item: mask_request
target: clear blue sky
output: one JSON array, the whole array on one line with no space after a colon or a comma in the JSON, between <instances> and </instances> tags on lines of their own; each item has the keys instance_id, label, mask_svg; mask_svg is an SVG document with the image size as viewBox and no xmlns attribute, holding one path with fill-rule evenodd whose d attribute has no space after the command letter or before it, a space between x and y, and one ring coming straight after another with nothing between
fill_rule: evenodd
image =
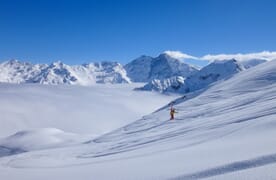
<instances>
[{"instance_id":1,"label":"clear blue sky","mask_svg":"<svg viewBox=\"0 0 276 180\"><path fill-rule=\"evenodd\" d=\"M222 53L244 53L268 50L272 51L276 50L276 0L270 0L158 0L31 0L0 0L0 61L7 60L13 58L34 62L47 63L57 60L70 64L77 64L85 62L108 60L117 60L123 64L143 54L155 56L166 50L178 50L196 56L200 56L209 53L213 54Z\"/></svg>"}]
</instances>

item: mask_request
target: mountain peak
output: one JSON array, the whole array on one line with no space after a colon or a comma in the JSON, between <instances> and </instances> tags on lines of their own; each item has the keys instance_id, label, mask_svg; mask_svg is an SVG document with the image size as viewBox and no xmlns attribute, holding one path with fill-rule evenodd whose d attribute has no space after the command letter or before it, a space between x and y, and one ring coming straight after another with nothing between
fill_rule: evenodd
<instances>
[{"instance_id":1,"label":"mountain peak","mask_svg":"<svg viewBox=\"0 0 276 180\"><path fill-rule=\"evenodd\" d=\"M18 63L20 62L16 59L13 59L6 61L11 64Z\"/></svg>"},{"instance_id":2,"label":"mountain peak","mask_svg":"<svg viewBox=\"0 0 276 180\"><path fill-rule=\"evenodd\" d=\"M142 56L132 61L123 67L126 69L128 75L134 83L135 82L146 82L150 81L154 79L162 79L169 78L173 76L181 76L185 77L196 71L198 71L197 69L185 63L181 60L173 57L167 53L163 52L165 53L161 53L158 57L153 58L149 56Z\"/></svg>"},{"instance_id":3,"label":"mountain peak","mask_svg":"<svg viewBox=\"0 0 276 180\"><path fill-rule=\"evenodd\" d=\"M53 62L49 65L52 67L61 67L65 65L64 63L59 60L54 62Z\"/></svg>"},{"instance_id":4,"label":"mountain peak","mask_svg":"<svg viewBox=\"0 0 276 180\"><path fill-rule=\"evenodd\" d=\"M177 60L181 60L179 59L178 59L169 54L169 53L164 52L162 53L158 56L158 58L162 59L171 60L169 59Z\"/></svg>"},{"instance_id":5,"label":"mountain peak","mask_svg":"<svg viewBox=\"0 0 276 180\"><path fill-rule=\"evenodd\" d=\"M10 60L9 60L3 63L4 64L12 66L17 65L31 65L31 63L27 62L22 62L16 59L12 59Z\"/></svg>"},{"instance_id":6,"label":"mountain peak","mask_svg":"<svg viewBox=\"0 0 276 180\"><path fill-rule=\"evenodd\" d=\"M149 58L153 58L150 56L146 55L142 55L137 58L137 59L146 58L144 59Z\"/></svg>"}]
</instances>

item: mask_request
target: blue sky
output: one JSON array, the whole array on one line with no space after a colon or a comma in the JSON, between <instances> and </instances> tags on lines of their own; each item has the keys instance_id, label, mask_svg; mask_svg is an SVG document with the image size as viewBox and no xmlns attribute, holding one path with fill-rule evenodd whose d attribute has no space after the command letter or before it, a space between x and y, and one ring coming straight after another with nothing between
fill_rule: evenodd
<instances>
[{"instance_id":1,"label":"blue sky","mask_svg":"<svg viewBox=\"0 0 276 180\"><path fill-rule=\"evenodd\" d=\"M108 60L114 60L125 63L143 54L155 56L166 50L175 50L195 56L202 56L206 54L223 54L247 53L276 50L276 1L272 0L161 0L35 0L0 0L0 61L14 58L39 63L47 63L58 60L71 64L77 64L85 62Z\"/></svg>"}]
</instances>

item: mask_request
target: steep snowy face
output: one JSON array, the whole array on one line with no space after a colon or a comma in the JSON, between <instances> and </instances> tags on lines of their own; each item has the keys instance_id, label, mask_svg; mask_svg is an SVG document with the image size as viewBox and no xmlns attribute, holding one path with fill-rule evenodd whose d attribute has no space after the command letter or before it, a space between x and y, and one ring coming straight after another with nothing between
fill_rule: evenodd
<instances>
[{"instance_id":1,"label":"steep snowy face","mask_svg":"<svg viewBox=\"0 0 276 180\"><path fill-rule=\"evenodd\" d=\"M222 79L226 79L232 76L232 75L244 70L245 68L235 60L233 58L232 60L216 61L210 64L203 68L199 71L189 76L184 80L182 81L176 81L174 78L170 78L161 80L162 81L154 80L150 82L143 87L138 89L143 90L153 90L161 92L168 92L187 93L193 91L198 90L207 86L217 81Z\"/></svg>"},{"instance_id":2,"label":"steep snowy face","mask_svg":"<svg viewBox=\"0 0 276 180\"><path fill-rule=\"evenodd\" d=\"M96 83L112 83L110 84L119 83L130 83L131 81L127 76L123 66L116 62L106 62L86 64L82 65L70 66L63 63L59 61L53 63L49 65L38 64L32 65L34 64L24 62L20 62L16 60L13 60L0 64L0 82L17 83L30 83L51 84L58 85L56 84L88 85L92 85Z\"/></svg>"},{"instance_id":3,"label":"steep snowy face","mask_svg":"<svg viewBox=\"0 0 276 180\"><path fill-rule=\"evenodd\" d=\"M132 81L137 82L147 82L156 79L162 80L163 79L169 78L175 76L181 76L186 77L193 73L198 71L196 68L185 63L178 59L172 57L165 53L161 53L158 57L154 58L147 56L143 56L133 61L125 66L128 75Z\"/></svg>"},{"instance_id":4,"label":"steep snowy face","mask_svg":"<svg viewBox=\"0 0 276 180\"><path fill-rule=\"evenodd\" d=\"M156 58L152 61L151 67L151 71L149 76L150 80L155 79L164 79L169 78L173 76L181 76L186 77L193 73L198 71L197 69L185 63L180 60L173 58L167 54L166 53L162 53L164 54L161 54Z\"/></svg>"},{"instance_id":5,"label":"steep snowy face","mask_svg":"<svg viewBox=\"0 0 276 180\"><path fill-rule=\"evenodd\" d=\"M149 78L149 76L151 69L151 64L154 58L153 58L149 56L142 56L138 58L125 65L124 67L127 73L128 77L130 77L131 80L135 82L147 82Z\"/></svg>"}]
</instances>

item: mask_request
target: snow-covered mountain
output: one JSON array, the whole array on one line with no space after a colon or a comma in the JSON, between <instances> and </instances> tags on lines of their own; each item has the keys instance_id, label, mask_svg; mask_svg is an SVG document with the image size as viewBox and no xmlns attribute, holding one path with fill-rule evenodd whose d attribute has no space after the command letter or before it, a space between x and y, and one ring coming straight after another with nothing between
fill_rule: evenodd
<instances>
[{"instance_id":1,"label":"snow-covered mountain","mask_svg":"<svg viewBox=\"0 0 276 180\"><path fill-rule=\"evenodd\" d=\"M243 65L243 67L247 69L263 63L266 62L267 62L267 60L261 59L250 59L248 60L238 61L239 63Z\"/></svg>"},{"instance_id":2,"label":"snow-covered mountain","mask_svg":"<svg viewBox=\"0 0 276 180\"><path fill-rule=\"evenodd\" d=\"M144 89L149 90L154 89L160 91L174 91L175 87L175 83L179 84L177 90L181 85L183 81L176 81L180 76L184 78L193 76L199 72L199 69L180 60L171 56L167 53L161 53L158 57L142 56L123 66L119 63L115 62L101 62L70 66L58 61L49 65L45 64L33 64L16 60L7 61L0 64L0 82L15 83L29 83L52 84L90 85L98 83L103 84L109 83L113 84L120 83L143 82L149 82ZM250 60L237 62L246 69L257 65L266 61L261 59L254 59ZM217 67L211 70L209 65L208 67L209 71L222 73L220 68L228 68L226 67ZM213 76L211 80L207 78L210 81L200 81L207 84L217 78ZM216 61L217 64L224 64L226 61ZM209 72L200 71L199 75L203 77L202 73L207 73ZM224 77L225 73L220 76ZM168 87L172 84L172 87Z\"/></svg>"},{"instance_id":3,"label":"snow-covered mountain","mask_svg":"<svg viewBox=\"0 0 276 180\"><path fill-rule=\"evenodd\" d=\"M26 62L21 62L17 60L9 60L11 61L7 61L0 64L0 82L15 83L22 83L28 80L37 75L41 72L41 69L43 69L47 67L47 65L41 64L34 65L30 63Z\"/></svg>"},{"instance_id":4,"label":"snow-covered mountain","mask_svg":"<svg viewBox=\"0 0 276 180\"><path fill-rule=\"evenodd\" d=\"M158 79L160 80L173 77L174 76L179 76L186 77L192 74L193 73L198 71L198 69L188 64L187 64L180 60L172 57L165 53L161 53L158 57L154 58L147 56L142 56L132 61L124 66L127 72L128 77L134 82L146 82L150 81L154 79Z\"/></svg>"},{"instance_id":5,"label":"snow-covered mountain","mask_svg":"<svg viewBox=\"0 0 276 180\"><path fill-rule=\"evenodd\" d=\"M153 90L165 93L168 92L186 93L200 89L206 87L211 84L219 80L226 79L239 72L245 70L245 68L240 63L233 59L232 60L216 61L206 66L200 70L198 72L194 73L186 78L176 77L161 80L155 79L148 83L144 86L140 88L137 88L137 90L144 90L151 91Z\"/></svg>"},{"instance_id":6,"label":"snow-covered mountain","mask_svg":"<svg viewBox=\"0 0 276 180\"><path fill-rule=\"evenodd\" d=\"M138 58L125 65L124 68L126 69L128 77L130 77L133 82L147 82L149 78L149 76L151 69L151 64L154 58L153 58L149 56L142 56Z\"/></svg>"},{"instance_id":7,"label":"snow-covered mountain","mask_svg":"<svg viewBox=\"0 0 276 180\"><path fill-rule=\"evenodd\" d=\"M190 76L186 78L185 82L185 86L183 87L182 91L187 92L189 92L197 90L205 87L216 81L229 78L230 77L235 74L244 70L246 69L234 59L231 60L217 61L215 61L208 65L203 68L197 73Z\"/></svg>"},{"instance_id":8,"label":"snow-covered mountain","mask_svg":"<svg viewBox=\"0 0 276 180\"><path fill-rule=\"evenodd\" d=\"M31 83L50 84L77 84L78 79L74 73L73 69L69 66L59 61L57 62L55 62L44 68L40 69L40 73L26 80L27 83Z\"/></svg>"},{"instance_id":9,"label":"snow-covered mountain","mask_svg":"<svg viewBox=\"0 0 276 180\"><path fill-rule=\"evenodd\" d=\"M109 83L113 84L118 83L129 83L131 82L129 78L128 79L127 74L125 70L121 64L116 62L108 62L104 61L106 62L96 63L84 64L81 66L73 66L73 68L78 75L80 77L84 76L83 73L88 75L85 76L89 77L94 79L96 83Z\"/></svg>"},{"instance_id":10,"label":"snow-covered mountain","mask_svg":"<svg viewBox=\"0 0 276 180\"><path fill-rule=\"evenodd\" d=\"M173 101L177 112L175 120L169 120L169 101L159 109L138 119L118 129L117 128L102 135L84 142L74 135L55 129L39 129L35 131L21 130L13 135L0 140L0 173L2 178L11 180L28 179L54 180L59 179L74 180L79 178L112 179L143 179L224 179L228 180L237 179L264 179L273 180L276 176L276 143L275 139L276 133L276 61L271 61L238 73L232 77L213 86L200 93L191 92ZM10 97L3 104L0 109L5 113L9 113L13 108L12 104L17 105L19 100L26 102L25 98L18 98L18 94L13 94L19 86L14 86L14 91L9 84ZM97 123L101 123L93 113L100 109L87 108L94 118L91 125L88 120L88 126L95 127ZM75 93L86 96L90 94L88 87L74 87L77 92L84 92L83 88L88 89L87 93ZM70 104L76 100L67 94L64 98ZM111 103L109 108L118 108L117 104ZM98 101L87 101L94 104L98 108ZM18 108L20 118L23 108ZM116 98L112 90L108 94ZM2 91L6 92L6 86L2 86ZM21 120L28 124L28 118ZM68 121L64 121L64 126L69 125ZM141 103L138 108L145 108ZM29 95L31 99L38 96ZM134 102L125 104L132 105L137 103ZM30 94L20 92L25 96ZM71 124L76 123L72 118ZM80 119L77 115L75 121ZM7 97L2 92L2 97ZM127 100L132 99L126 96ZM147 93L143 92L133 92L137 93ZM10 103L9 107L5 103ZM12 121L7 121L6 125Z\"/></svg>"},{"instance_id":11,"label":"snow-covered mountain","mask_svg":"<svg viewBox=\"0 0 276 180\"><path fill-rule=\"evenodd\" d=\"M49 65L43 64L33 64L19 61L15 60L11 60L0 64L0 82L17 83L29 83L52 84L70 84L87 85L91 85L97 83L109 83L113 84L118 83L131 83L130 79L126 76L126 72L121 64L114 62L109 62L93 63L80 65L70 66L63 63L59 61L53 63Z\"/></svg>"},{"instance_id":12,"label":"snow-covered mountain","mask_svg":"<svg viewBox=\"0 0 276 180\"><path fill-rule=\"evenodd\" d=\"M161 93L170 92L178 92L179 90L183 85L186 79L181 76L175 76L170 78L160 80L158 79L154 79L149 82L142 87L136 88L134 89L137 90L153 91L157 91Z\"/></svg>"}]
</instances>

